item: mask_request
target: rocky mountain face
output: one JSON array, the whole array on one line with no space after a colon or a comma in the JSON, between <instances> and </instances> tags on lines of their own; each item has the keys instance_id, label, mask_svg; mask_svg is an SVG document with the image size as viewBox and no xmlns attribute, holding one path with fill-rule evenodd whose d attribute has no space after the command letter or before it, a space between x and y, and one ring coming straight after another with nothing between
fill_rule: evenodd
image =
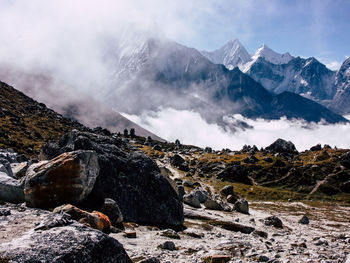
<instances>
[{"instance_id":1,"label":"rocky mountain face","mask_svg":"<svg viewBox=\"0 0 350 263\"><path fill-rule=\"evenodd\" d=\"M246 66L244 72L263 85L267 89L276 93L280 93L287 91L302 95L317 101L330 99L334 96L336 89L334 83L335 72L328 69L321 63L314 58L303 59L299 57L290 59L287 63L274 63L267 60L263 57L259 57L253 62Z\"/></svg>"},{"instance_id":2,"label":"rocky mountain face","mask_svg":"<svg viewBox=\"0 0 350 263\"><path fill-rule=\"evenodd\" d=\"M216 64L221 64L225 65L228 69L234 69L232 68L237 67L241 68L244 65L252 60L252 59L249 54L244 47L239 41L238 39L233 39L220 48L211 52L205 51L201 51L201 54L207 58L211 61Z\"/></svg>"},{"instance_id":3,"label":"rocky mountain face","mask_svg":"<svg viewBox=\"0 0 350 263\"><path fill-rule=\"evenodd\" d=\"M338 72L337 73L335 79L335 86L337 87L337 91L333 99L329 105L329 107L336 111L341 113L344 114L350 114L350 107L349 103L350 99L350 59L348 58L342 65Z\"/></svg>"},{"instance_id":4,"label":"rocky mountain face","mask_svg":"<svg viewBox=\"0 0 350 263\"><path fill-rule=\"evenodd\" d=\"M266 45L264 43L256 52L252 57L246 57L246 62L242 64L236 64L242 71L250 76L268 90L278 94L287 91L302 95L316 101L320 101L332 99L336 92L336 85L334 85L335 72L330 70L323 64L314 58L305 59L298 57L295 58L288 53L280 54L274 51ZM220 60L210 56L207 56L211 61L225 65L227 68L232 69L232 65L223 59ZM240 55L232 54L231 60L234 61L240 58ZM240 49L245 49L242 45Z\"/></svg>"},{"instance_id":5,"label":"rocky mountain face","mask_svg":"<svg viewBox=\"0 0 350 263\"><path fill-rule=\"evenodd\" d=\"M328 122L332 123L346 120L318 105L310 108L311 103L306 100L298 99L298 103L302 105L303 111L296 111L291 115L291 107L282 104L284 101L278 99L261 85L236 68L229 70L222 65L212 63L195 49L189 48L169 40L152 39L145 43L141 42L139 47L128 54L124 52L122 57L115 56L110 59L126 65L122 70L115 74L112 86L117 88L111 90L106 100L108 104L116 103L121 106L121 111L137 114L144 110L156 110L160 107L191 110L198 112L209 122L221 123L224 115L239 113L252 118L260 117L268 119L277 119L283 116L290 118L296 117L315 122L324 119ZM297 97L287 93L283 96L290 96L290 105ZM118 83L123 83L128 87L125 89L118 89ZM141 98L133 94L142 94ZM123 102L119 101L122 97Z\"/></svg>"}]
</instances>

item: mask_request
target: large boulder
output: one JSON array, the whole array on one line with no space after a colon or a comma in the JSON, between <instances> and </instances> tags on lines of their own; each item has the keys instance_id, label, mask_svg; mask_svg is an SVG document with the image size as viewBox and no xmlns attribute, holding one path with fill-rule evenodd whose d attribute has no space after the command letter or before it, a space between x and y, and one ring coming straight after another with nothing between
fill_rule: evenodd
<instances>
[{"instance_id":1,"label":"large boulder","mask_svg":"<svg viewBox=\"0 0 350 263\"><path fill-rule=\"evenodd\" d=\"M99 173L99 168L97 156L94 151L88 151L80 150L61 154L50 161L46 161L35 164L29 168L26 174L25 185L25 198L27 206L41 208L52 208L62 204L70 203L73 204L81 204L91 192L93 188Z\"/></svg>"},{"instance_id":2,"label":"large boulder","mask_svg":"<svg viewBox=\"0 0 350 263\"><path fill-rule=\"evenodd\" d=\"M88 263L101 262L132 263L121 244L115 239L107 235L102 232L88 227L75 221L71 220L67 214L56 214L44 210L27 208L6 204L0 206L0 208L9 211L9 215L2 217L1 221L6 227L2 227L0 247L0 258L5 262L84 262Z\"/></svg>"},{"instance_id":3,"label":"large boulder","mask_svg":"<svg viewBox=\"0 0 350 263\"><path fill-rule=\"evenodd\" d=\"M107 136L85 132L80 132L75 130L64 135L57 144L52 143L45 145L42 151L42 156L49 159L67 151L74 151L82 149L87 150L93 150L97 152L100 171L97 181L93 190L102 200L102 207L104 198L110 198L116 201L122 213L124 220L155 225L183 225L183 206L175 189L173 188L165 177L161 175L160 170L154 161L137 149L117 136ZM102 209L97 207L94 210Z\"/></svg>"},{"instance_id":4,"label":"large boulder","mask_svg":"<svg viewBox=\"0 0 350 263\"><path fill-rule=\"evenodd\" d=\"M19 203L24 202L24 197L23 184L19 181L11 177L6 173L0 171L0 200L3 201L13 203Z\"/></svg>"},{"instance_id":5,"label":"large boulder","mask_svg":"<svg viewBox=\"0 0 350 263\"><path fill-rule=\"evenodd\" d=\"M276 141L267 147L265 149L271 152L285 154L297 154L298 152L296 149L295 145L290 141L288 141L281 139L277 139Z\"/></svg>"}]
</instances>

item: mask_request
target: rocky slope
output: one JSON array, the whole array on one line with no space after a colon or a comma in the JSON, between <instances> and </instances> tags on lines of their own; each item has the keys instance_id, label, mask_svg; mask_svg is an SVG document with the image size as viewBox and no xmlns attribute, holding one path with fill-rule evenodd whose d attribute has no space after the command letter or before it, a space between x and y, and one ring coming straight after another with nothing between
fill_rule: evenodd
<instances>
[{"instance_id":1,"label":"rocky slope","mask_svg":"<svg viewBox=\"0 0 350 263\"><path fill-rule=\"evenodd\" d=\"M61 80L55 76L53 72L47 71L36 71L17 69L9 65L0 65L0 79L4 82L9 83L14 86L17 90L22 92L26 95L36 100L46 104L49 108L54 110L68 119L76 120L88 127L95 127L102 126L114 132L122 132L125 128L129 129L134 128L137 134L147 137L148 136L162 140L154 134L121 115L114 107L107 107L104 102L98 99L100 90L95 94L86 91L82 91ZM10 97L18 97L17 91L6 92L4 89L3 104L7 104L6 99ZM26 105L17 105L23 107Z\"/></svg>"},{"instance_id":2,"label":"rocky slope","mask_svg":"<svg viewBox=\"0 0 350 263\"><path fill-rule=\"evenodd\" d=\"M343 114L350 114L350 107L348 101L349 103L350 97L350 59L348 58L342 65L336 75L335 84L337 88L337 91L333 99L328 105L328 106L334 110Z\"/></svg>"},{"instance_id":3,"label":"rocky slope","mask_svg":"<svg viewBox=\"0 0 350 263\"><path fill-rule=\"evenodd\" d=\"M45 104L39 103L13 88L5 83L0 82L0 144L0 148L12 148L17 152L33 156L37 155L45 142L51 140L56 140L61 137L64 133L74 129L85 129L84 126L77 122L70 119L66 118L50 109L47 108Z\"/></svg>"}]
</instances>

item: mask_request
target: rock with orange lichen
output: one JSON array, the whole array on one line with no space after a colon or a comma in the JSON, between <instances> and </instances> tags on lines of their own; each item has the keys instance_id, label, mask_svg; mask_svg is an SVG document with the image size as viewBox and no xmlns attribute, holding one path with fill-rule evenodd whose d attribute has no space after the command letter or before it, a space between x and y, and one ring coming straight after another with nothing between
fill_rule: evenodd
<instances>
[{"instance_id":1,"label":"rock with orange lichen","mask_svg":"<svg viewBox=\"0 0 350 263\"><path fill-rule=\"evenodd\" d=\"M78 208L70 204L66 204L68 205L63 205L55 208L52 212L59 213L66 213L70 215L72 219L76 220L80 223L84 224L89 227L99 230L105 233L109 233L110 231L111 223L108 217L104 214L100 212L96 211L94 211L90 213L84 210Z\"/></svg>"},{"instance_id":2,"label":"rock with orange lichen","mask_svg":"<svg viewBox=\"0 0 350 263\"><path fill-rule=\"evenodd\" d=\"M82 203L91 192L93 188L99 173L99 166L97 156L94 151L87 151L82 150L78 151L64 153L49 161L40 162L31 166L28 170L26 174L24 193L27 206L41 208L52 208L63 204L70 203L76 205Z\"/></svg>"}]
</instances>

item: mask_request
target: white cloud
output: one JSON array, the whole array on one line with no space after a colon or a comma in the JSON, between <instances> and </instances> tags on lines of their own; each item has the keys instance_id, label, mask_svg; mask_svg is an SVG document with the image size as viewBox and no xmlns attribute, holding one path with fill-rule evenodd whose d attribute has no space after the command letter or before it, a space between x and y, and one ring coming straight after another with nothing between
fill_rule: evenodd
<instances>
[{"instance_id":1,"label":"white cloud","mask_svg":"<svg viewBox=\"0 0 350 263\"><path fill-rule=\"evenodd\" d=\"M332 61L330 62L325 64L327 68L331 69L332 70L338 70L342 64L342 62L336 61Z\"/></svg>"},{"instance_id":2,"label":"white cloud","mask_svg":"<svg viewBox=\"0 0 350 263\"><path fill-rule=\"evenodd\" d=\"M204 147L209 146L215 149L220 150L224 148L229 148L233 150L241 149L243 145L255 145L259 147L266 147L279 138L292 141L296 146L299 152L319 143L344 148L350 148L350 124L345 125L341 124L333 125L320 125L315 124L306 128L306 123L302 121L291 121L284 119L268 121L260 119L256 120L252 120L236 115L235 117L245 121L254 128L243 131L241 130L235 133L226 132L216 124L209 124L201 118L199 114L191 111L180 111L169 108L156 112L146 113L140 116L123 115L142 126L163 138L169 141L174 141L178 138L182 143Z\"/></svg>"}]
</instances>

